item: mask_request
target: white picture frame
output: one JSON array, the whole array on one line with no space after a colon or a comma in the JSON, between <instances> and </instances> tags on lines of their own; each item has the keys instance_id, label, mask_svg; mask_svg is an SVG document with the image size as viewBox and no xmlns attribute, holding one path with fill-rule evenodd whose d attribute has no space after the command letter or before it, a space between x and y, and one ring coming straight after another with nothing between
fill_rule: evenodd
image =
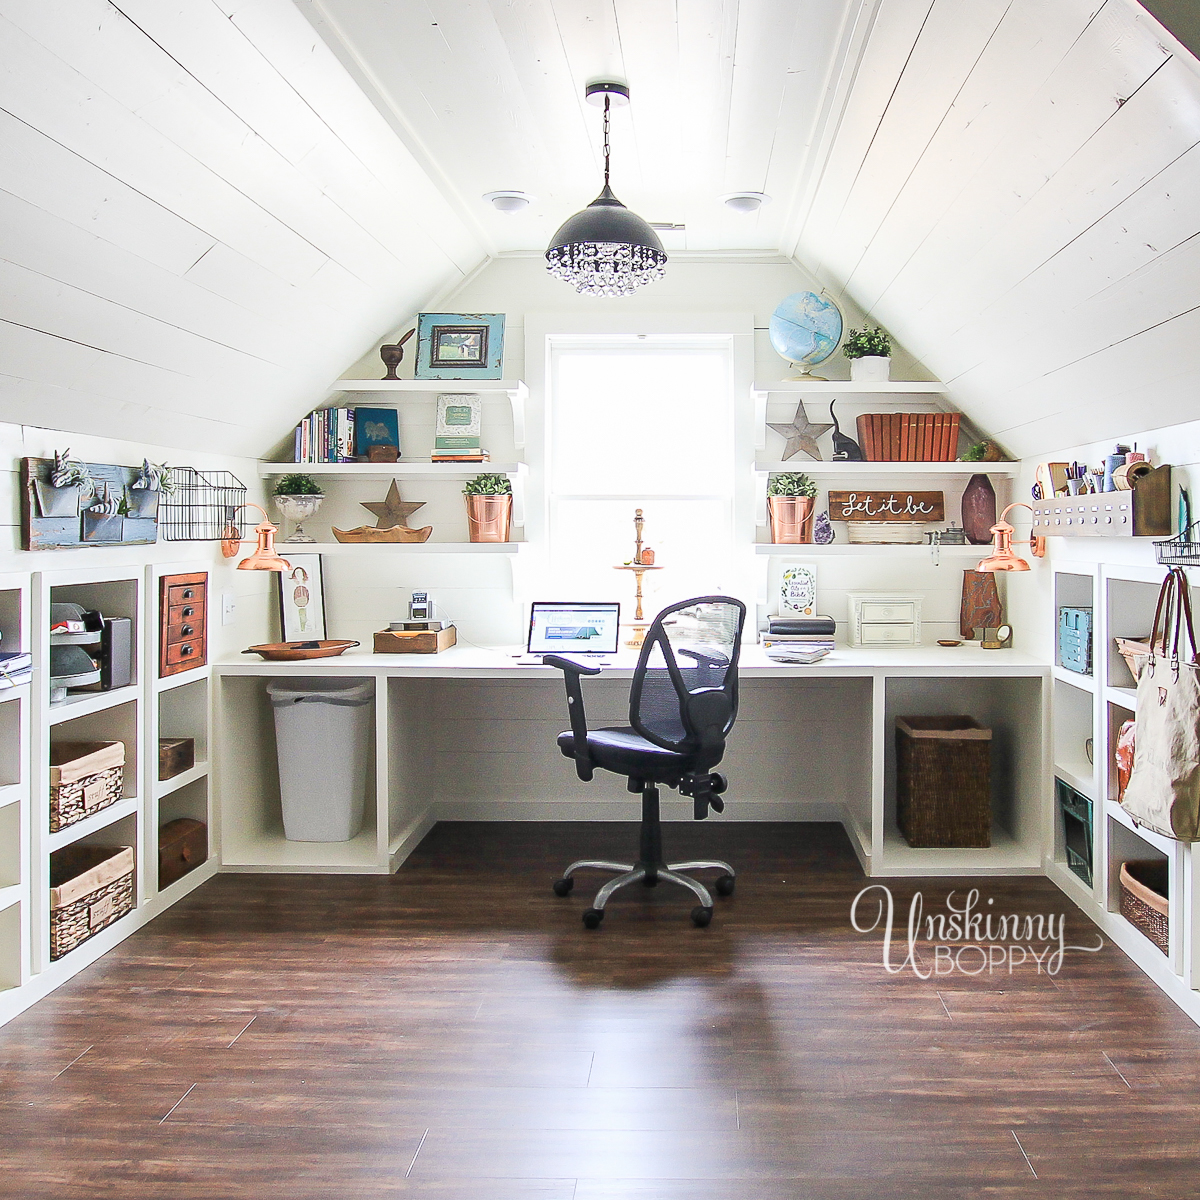
<instances>
[{"instance_id":1,"label":"white picture frame","mask_svg":"<svg viewBox=\"0 0 1200 1200\"><path fill-rule=\"evenodd\" d=\"M294 554L287 545L280 547L291 567L290 572L278 572L278 597L282 642L325 640L327 636L321 554Z\"/></svg>"}]
</instances>

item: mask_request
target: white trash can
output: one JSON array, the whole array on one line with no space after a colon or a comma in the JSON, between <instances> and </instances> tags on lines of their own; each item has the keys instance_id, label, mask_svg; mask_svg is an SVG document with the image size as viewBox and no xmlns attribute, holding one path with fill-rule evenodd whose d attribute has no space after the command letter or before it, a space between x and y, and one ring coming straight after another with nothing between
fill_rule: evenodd
<instances>
[{"instance_id":1,"label":"white trash can","mask_svg":"<svg viewBox=\"0 0 1200 1200\"><path fill-rule=\"evenodd\" d=\"M362 828L371 738L371 702L375 687L372 679L320 678L283 678L270 680L266 688L274 713L284 831L288 841L333 842L352 840Z\"/></svg>"}]
</instances>

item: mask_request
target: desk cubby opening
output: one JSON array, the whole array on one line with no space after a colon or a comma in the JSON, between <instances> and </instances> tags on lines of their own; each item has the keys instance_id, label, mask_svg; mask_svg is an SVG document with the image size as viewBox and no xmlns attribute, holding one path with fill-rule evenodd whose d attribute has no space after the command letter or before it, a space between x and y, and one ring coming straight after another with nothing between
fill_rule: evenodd
<instances>
[{"instance_id":1,"label":"desk cubby opening","mask_svg":"<svg viewBox=\"0 0 1200 1200\"><path fill-rule=\"evenodd\" d=\"M1042 678L1029 676L969 677L895 677L887 680L884 731L884 874L1036 873L1040 869L1043 802ZM907 844L897 825L896 718L900 716L946 716L968 716L992 731L990 763L991 846L987 848L913 848Z\"/></svg>"},{"instance_id":2,"label":"desk cubby opening","mask_svg":"<svg viewBox=\"0 0 1200 1200\"><path fill-rule=\"evenodd\" d=\"M138 579L129 578L100 582L64 584L50 587L50 604L75 603L90 611L98 611L107 618L124 617L131 619L131 682L136 683L140 676L141 664L139 660L140 632L138 625ZM84 693L72 692L73 697Z\"/></svg>"},{"instance_id":3,"label":"desk cubby opening","mask_svg":"<svg viewBox=\"0 0 1200 1200\"><path fill-rule=\"evenodd\" d=\"M125 744L125 759L123 771L123 799L130 799L139 795L138 768L138 757L139 726L137 701L129 701L101 711L64 721L52 726L50 742L52 746L61 742L120 741Z\"/></svg>"},{"instance_id":4,"label":"desk cubby opening","mask_svg":"<svg viewBox=\"0 0 1200 1200\"><path fill-rule=\"evenodd\" d=\"M377 872L386 870L386 858L379 853L374 701L371 710L371 733L363 828L355 838L345 842L289 842L284 834L274 719L266 688L270 673L257 674L219 677L216 711L222 755L218 780L221 811L221 855L224 868L273 872ZM359 682L363 676L337 675L349 682ZM298 677L294 671L279 674L293 680ZM326 680L332 675L327 669L319 675Z\"/></svg>"}]
</instances>

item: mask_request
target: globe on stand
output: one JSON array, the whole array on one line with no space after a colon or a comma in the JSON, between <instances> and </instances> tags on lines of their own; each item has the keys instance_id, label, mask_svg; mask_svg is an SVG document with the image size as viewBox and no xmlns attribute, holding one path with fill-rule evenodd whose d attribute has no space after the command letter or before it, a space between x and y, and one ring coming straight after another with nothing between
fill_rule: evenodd
<instances>
[{"instance_id":1,"label":"globe on stand","mask_svg":"<svg viewBox=\"0 0 1200 1200\"><path fill-rule=\"evenodd\" d=\"M837 349L843 333L843 317L837 305L829 298L805 291L792 294L780 302L770 319L768 332L773 347L797 372L794 379L823 378L811 374L812 369L832 356Z\"/></svg>"}]
</instances>

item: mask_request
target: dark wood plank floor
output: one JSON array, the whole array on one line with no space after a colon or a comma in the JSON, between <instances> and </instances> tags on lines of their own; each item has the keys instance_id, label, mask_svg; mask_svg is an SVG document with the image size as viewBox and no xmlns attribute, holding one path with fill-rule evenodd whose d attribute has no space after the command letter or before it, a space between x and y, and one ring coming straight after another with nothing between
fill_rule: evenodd
<instances>
[{"instance_id":1,"label":"dark wood plank floor","mask_svg":"<svg viewBox=\"0 0 1200 1200\"><path fill-rule=\"evenodd\" d=\"M1009 974L928 978L882 971L879 938L850 928L850 901L864 883L841 829L827 825L738 825L715 821L667 828L671 857L723 853L741 868L738 889L706 931L692 928L684 895L667 886L618 896L596 934L581 928L587 890L560 901L548 889L558 867L579 854L624 855L634 834L612 825L440 825L394 878L221 875L0 1033L0 1197L213 1198L511 1200L830 1200L1199 1195L1200 1033L1117 950L1069 955L1055 978L1026 965ZM980 887L1004 911L1068 913L1068 934L1087 941L1096 931L1043 879L982 882ZM934 906L958 880L892 884L901 903L918 887Z\"/></svg>"}]
</instances>

